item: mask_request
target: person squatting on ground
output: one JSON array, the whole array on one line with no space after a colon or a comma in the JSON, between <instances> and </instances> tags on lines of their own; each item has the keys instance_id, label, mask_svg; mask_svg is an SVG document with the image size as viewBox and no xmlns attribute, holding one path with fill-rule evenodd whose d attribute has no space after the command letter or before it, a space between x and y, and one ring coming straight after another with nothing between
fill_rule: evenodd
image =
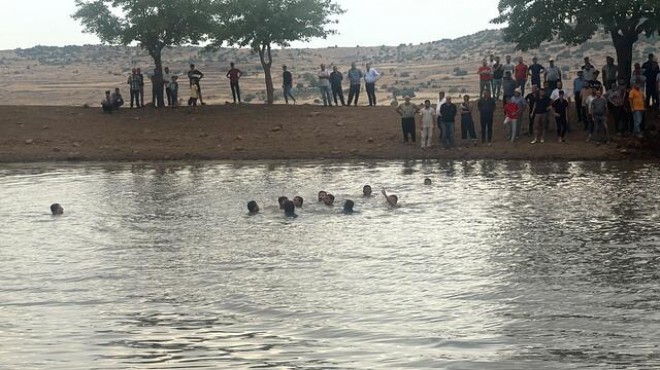
<instances>
[{"instance_id":1,"label":"person squatting on ground","mask_svg":"<svg viewBox=\"0 0 660 370\"><path fill-rule=\"evenodd\" d=\"M235 63L231 61L229 70L225 76L230 80L230 87L232 94L234 104L241 103L241 99L239 81L243 74L240 70L235 67Z\"/></svg>"},{"instance_id":2,"label":"person squatting on ground","mask_svg":"<svg viewBox=\"0 0 660 370\"><path fill-rule=\"evenodd\" d=\"M472 115L472 106L469 95L465 95L463 98L463 102L460 105L459 109L461 116L461 138L464 145L468 139L473 145L476 145L477 139L474 122Z\"/></svg>"},{"instance_id":3,"label":"person squatting on ground","mask_svg":"<svg viewBox=\"0 0 660 370\"><path fill-rule=\"evenodd\" d=\"M330 75L331 88L334 102L337 107L340 102L342 106L346 106L344 98L342 85L343 75L339 71L337 66L333 66L333 71ZM339 97L339 102L338 100Z\"/></svg>"},{"instance_id":4,"label":"person squatting on ground","mask_svg":"<svg viewBox=\"0 0 660 370\"><path fill-rule=\"evenodd\" d=\"M401 122L403 137L404 138L403 143L408 145L409 141L409 135L410 137L410 142L415 144L416 140L415 116L419 111L418 107L410 102L410 97L406 96L404 98L404 103L399 105L395 111L401 116Z\"/></svg>"},{"instance_id":5,"label":"person squatting on ground","mask_svg":"<svg viewBox=\"0 0 660 370\"><path fill-rule=\"evenodd\" d=\"M124 105L124 100L120 92L119 88L115 88L115 89L111 96L112 106L113 104L113 109L118 111L120 107Z\"/></svg>"},{"instance_id":6,"label":"person squatting on ground","mask_svg":"<svg viewBox=\"0 0 660 370\"><path fill-rule=\"evenodd\" d=\"M377 100L375 92L376 89L375 86L376 83L381 76L379 72L371 67L371 63L366 63L366 72L364 76L365 83L365 87L369 102L369 106L377 106Z\"/></svg>"},{"instance_id":7,"label":"person squatting on ground","mask_svg":"<svg viewBox=\"0 0 660 370\"><path fill-rule=\"evenodd\" d=\"M114 107L110 91L108 89L106 92L105 90L105 95L101 102L102 110L105 113L111 114L114 109Z\"/></svg>"},{"instance_id":8,"label":"person squatting on ground","mask_svg":"<svg viewBox=\"0 0 660 370\"><path fill-rule=\"evenodd\" d=\"M330 75L329 71L326 70L325 64L320 64L320 70L318 73L319 83L319 87L321 94L324 107L325 106L332 106L331 90Z\"/></svg>"},{"instance_id":9,"label":"person squatting on ground","mask_svg":"<svg viewBox=\"0 0 660 370\"><path fill-rule=\"evenodd\" d=\"M433 127L436 121L436 114L435 110L431 106L430 100L426 100L424 103L424 107L420 110L421 118L421 148L424 149L431 147L433 135Z\"/></svg>"},{"instance_id":10,"label":"person squatting on ground","mask_svg":"<svg viewBox=\"0 0 660 370\"><path fill-rule=\"evenodd\" d=\"M454 139L454 135L455 119L458 112L456 105L452 103L452 100L450 96L447 96L445 104L442 105L441 112L442 136L442 140L444 148L447 149L453 148L455 144Z\"/></svg>"},{"instance_id":11,"label":"person squatting on ground","mask_svg":"<svg viewBox=\"0 0 660 370\"><path fill-rule=\"evenodd\" d=\"M283 65L282 70L283 68L283 94L286 104L289 104L289 97L293 100L294 105L296 104L296 100L292 93L293 85L293 78L292 74L288 69L286 65Z\"/></svg>"}]
</instances>

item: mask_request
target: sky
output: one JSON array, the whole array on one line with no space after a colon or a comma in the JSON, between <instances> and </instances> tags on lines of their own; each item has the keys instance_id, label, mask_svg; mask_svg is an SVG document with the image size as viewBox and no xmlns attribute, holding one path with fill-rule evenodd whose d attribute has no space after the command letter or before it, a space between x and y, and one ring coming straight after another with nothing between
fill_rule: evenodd
<instances>
[{"instance_id":1,"label":"sky","mask_svg":"<svg viewBox=\"0 0 660 370\"><path fill-rule=\"evenodd\" d=\"M347 12L339 17L339 24L334 27L340 34L330 36L326 39L317 39L307 43L295 43L294 47L361 46L395 45L411 43L415 44L447 38L455 38L467 35L489 28L497 28L488 22L497 15L497 0L413 0L409 2L398 0L336 0ZM94 35L83 33L81 25L70 17L76 10L74 0L22 0L19 6L3 7L3 22L0 22L0 50L31 47L37 45L55 46L93 44L101 43Z\"/></svg>"}]
</instances>

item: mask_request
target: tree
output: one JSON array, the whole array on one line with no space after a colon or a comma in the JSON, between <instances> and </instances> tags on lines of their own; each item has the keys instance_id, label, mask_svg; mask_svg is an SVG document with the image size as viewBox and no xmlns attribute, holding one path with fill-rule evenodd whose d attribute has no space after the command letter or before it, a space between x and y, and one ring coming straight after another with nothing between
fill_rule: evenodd
<instances>
[{"instance_id":1,"label":"tree","mask_svg":"<svg viewBox=\"0 0 660 370\"><path fill-rule=\"evenodd\" d=\"M211 4L210 0L76 0L77 11L71 16L82 23L85 32L96 34L103 43L127 45L137 41L140 47L147 51L154 61L156 69L162 73L162 50L166 47L190 43L195 44L203 40L211 25L211 17L209 12Z\"/></svg>"},{"instance_id":2,"label":"tree","mask_svg":"<svg viewBox=\"0 0 660 370\"><path fill-rule=\"evenodd\" d=\"M617 54L619 75L630 81L633 47L641 34L650 37L660 32L660 2L656 0L591 0L500 0L499 5L500 16L491 21L497 24L507 24L504 33L505 41L516 42L519 49L524 50L537 47L544 41L550 41L556 38L560 39L568 45L577 45L585 42L601 29L610 34Z\"/></svg>"},{"instance_id":3,"label":"tree","mask_svg":"<svg viewBox=\"0 0 660 370\"><path fill-rule=\"evenodd\" d=\"M331 17L344 13L343 9L332 0L223 0L217 2L216 24L211 35L213 46L219 47L224 43L241 47L249 46L254 52L258 53L264 72L268 104L272 104L274 100L274 91L271 70L273 60L271 49L273 45L285 47L290 45L291 41L308 41L313 38L324 38L337 32L327 27L338 22Z\"/></svg>"}]
</instances>

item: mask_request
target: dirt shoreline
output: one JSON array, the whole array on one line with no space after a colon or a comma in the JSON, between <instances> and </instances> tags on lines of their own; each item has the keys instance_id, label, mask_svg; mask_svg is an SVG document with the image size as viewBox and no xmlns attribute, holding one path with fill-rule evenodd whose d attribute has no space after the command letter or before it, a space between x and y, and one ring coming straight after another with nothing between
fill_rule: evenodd
<instances>
[{"instance_id":1,"label":"dirt shoreline","mask_svg":"<svg viewBox=\"0 0 660 370\"><path fill-rule=\"evenodd\" d=\"M291 106L280 105L202 106L195 114L189 114L186 108L168 109L125 109L111 115L103 114L99 108L48 106L0 106L0 163L67 161L265 160L307 160L330 159L352 160L443 159L547 160L571 161L594 160L613 161L650 159L647 153L636 149L635 140L614 138L609 145L599 145L585 142L586 136L579 126L568 137L568 144L557 143L554 128L546 136L546 143L531 145L525 135L515 145L506 141L504 128L500 117L496 116L493 144L449 150L440 149L435 137L435 148L423 151L416 145L403 145L399 118L391 107L326 107L310 105ZM460 123L457 121L457 144L460 144Z\"/></svg>"}]
</instances>

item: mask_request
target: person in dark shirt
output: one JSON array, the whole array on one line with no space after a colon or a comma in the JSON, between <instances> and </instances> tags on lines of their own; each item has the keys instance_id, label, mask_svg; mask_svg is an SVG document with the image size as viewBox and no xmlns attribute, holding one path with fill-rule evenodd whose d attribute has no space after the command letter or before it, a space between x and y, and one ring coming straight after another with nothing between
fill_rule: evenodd
<instances>
[{"instance_id":1,"label":"person in dark shirt","mask_svg":"<svg viewBox=\"0 0 660 370\"><path fill-rule=\"evenodd\" d=\"M124 105L124 100L120 92L119 88L115 88L114 94L113 92L111 96L111 97L114 109L118 111L120 107Z\"/></svg>"},{"instance_id":2,"label":"person in dark shirt","mask_svg":"<svg viewBox=\"0 0 660 370\"><path fill-rule=\"evenodd\" d=\"M165 107L164 98L164 92L163 88L164 82L162 71L157 68L155 68L153 74L151 77L152 87L152 106L156 108Z\"/></svg>"},{"instance_id":3,"label":"person in dark shirt","mask_svg":"<svg viewBox=\"0 0 660 370\"><path fill-rule=\"evenodd\" d=\"M295 212L295 205L292 201L288 200L284 202L283 207L284 213L287 218L297 218L298 216Z\"/></svg>"},{"instance_id":4,"label":"person in dark shirt","mask_svg":"<svg viewBox=\"0 0 660 370\"><path fill-rule=\"evenodd\" d=\"M443 144L446 150L454 146L454 136L455 118L458 112L456 105L452 103L450 96L446 96L446 101L441 108L441 120L443 137Z\"/></svg>"},{"instance_id":5,"label":"person in dark shirt","mask_svg":"<svg viewBox=\"0 0 660 370\"><path fill-rule=\"evenodd\" d=\"M546 95L546 91L542 88L539 92L539 96L535 104L534 112L535 116L534 139L530 144L535 144L539 142L544 144L544 136L549 124L549 120L548 113L552 103L551 99Z\"/></svg>"},{"instance_id":6,"label":"person in dark shirt","mask_svg":"<svg viewBox=\"0 0 660 370\"><path fill-rule=\"evenodd\" d=\"M568 100L565 99L565 95L563 90L559 90L559 98L552 102L552 107L555 116L557 127L558 142L560 143L565 142L565 136L568 130L568 124L567 115L569 104Z\"/></svg>"},{"instance_id":7,"label":"person in dark shirt","mask_svg":"<svg viewBox=\"0 0 660 370\"><path fill-rule=\"evenodd\" d=\"M496 100L498 100L502 91L502 86L503 80L505 73L504 66L500 62L500 58L499 56L495 58L495 62L492 67L493 75L493 93Z\"/></svg>"},{"instance_id":8,"label":"person in dark shirt","mask_svg":"<svg viewBox=\"0 0 660 370\"><path fill-rule=\"evenodd\" d=\"M658 104L657 76L660 72L658 62L655 61L655 57L652 53L648 55L648 60L641 66L643 74L646 78L646 106L651 107Z\"/></svg>"},{"instance_id":9,"label":"person in dark shirt","mask_svg":"<svg viewBox=\"0 0 660 370\"><path fill-rule=\"evenodd\" d=\"M283 72L283 93L286 105L287 103L288 105L288 100L290 97L293 101L294 105L296 104L296 100L292 93L293 83L293 77L290 71L289 72L286 65L282 66Z\"/></svg>"},{"instance_id":10,"label":"person in dark shirt","mask_svg":"<svg viewBox=\"0 0 660 370\"><path fill-rule=\"evenodd\" d=\"M534 131L534 127L535 115L534 110L535 104L538 99L539 94L539 90L537 86L532 86L532 92L527 95L525 99L529 108L528 119L529 117L528 132L528 136L533 136Z\"/></svg>"},{"instance_id":11,"label":"person in dark shirt","mask_svg":"<svg viewBox=\"0 0 660 370\"><path fill-rule=\"evenodd\" d=\"M188 72L188 76L191 85L195 85L196 86L197 96L200 102L200 104L205 105L205 103L203 102L201 86L200 85L200 81L204 76L204 74L200 71L196 69L194 64L190 64L190 69Z\"/></svg>"},{"instance_id":12,"label":"person in dark shirt","mask_svg":"<svg viewBox=\"0 0 660 370\"><path fill-rule=\"evenodd\" d=\"M345 103L342 86L343 75L339 71L337 66L333 66L333 71L330 75L330 79L333 98L335 105L339 105L338 102L338 97L342 107L346 105Z\"/></svg>"},{"instance_id":13,"label":"person in dark shirt","mask_svg":"<svg viewBox=\"0 0 660 370\"><path fill-rule=\"evenodd\" d=\"M488 145L491 145L494 114L496 107L496 100L492 98L490 92L486 91L481 99L479 99L478 105L478 109L480 113L480 116L482 143L488 142Z\"/></svg>"},{"instance_id":14,"label":"person in dark shirt","mask_svg":"<svg viewBox=\"0 0 660 370\"><path fill-rule=\"evenodd\" d=\"M593 79L588 81L588 84L591 89L597 91L602 91L603 87L602 83L598 80L599 72L597 70L593 72L594 77Z\"/></svg>"},{"instance_id":15,"label":"person in dark shirt","mask_svg":"<svg viewBox=\"0 0 660 370\"><path fill-rule=\"evenodd\" d=\"M240 89L239 84L239 80L243 73L239 69L235 67L235 65L232 61L230 64L230 69L225 76L230 80L230 86L232 94L234 104L241 103Z\"/></svg>"},{"instance_id":16,"label":"person in dark shirt","mask_svg":"<svg viewBox=\"0 0 660 370\"><path fill-rule=\"evenodd\" d=\"M144 76L141 72L141 68L137 68L137 75L140 91L139 93L140 97L140 102L142 107L144 107Z\"/></svg>"},{"instance_id":17,"label":"person in dark shirt","mask_svg":"<svg viewBox=\"0 0 660 370\"><path fill-rule=\"evenodd\" d=\"M538 60L535 56L532 60L533 61L532 65L529 66L529 73L531 77L531 84L534 85L541 87L541 75L545 73L545 68L540 64L538 64Z\"/></svg>"}]
</instances>

